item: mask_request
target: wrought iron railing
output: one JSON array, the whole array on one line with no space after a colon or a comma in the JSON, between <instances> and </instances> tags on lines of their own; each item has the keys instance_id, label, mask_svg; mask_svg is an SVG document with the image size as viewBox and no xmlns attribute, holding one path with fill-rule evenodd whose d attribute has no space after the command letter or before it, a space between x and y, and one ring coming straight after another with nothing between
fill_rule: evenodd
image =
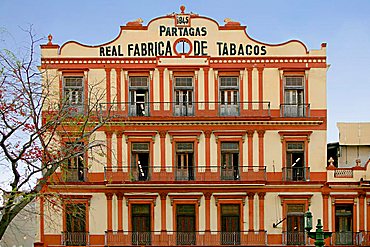
<instances>
[{"instance_id":1,"label":"wrought iron railing","mask_svg":"<svg viewBox=\"0 0 370 247\"><path fill-rule=\"evenodd\" d=\"M88 168L86 167L82 168L63 168L63 177L65 182L86 182L87 180Z\"/></svg>"},{"instance_id":2,"label":"wrought iron railing","mask_svg":"<svg viewBox=\"0 0 370 247\"><path fill-rule=\"evenodd\" d=\"M234 167L227 169L222 166L197 166L184 169L176 168L178 167L166 168L164 172L161 166L147 167L141 172L137 167L123 166L115 166L113 167L104 167L105 177L105 181L112 182L140 182L151 181L166 182L177 181L181 182L206 181L210 181L214 182L219 181L230 181L251 182L266 181L266 166L252 166Z\"/></svg>"},{"instance_id":3,"label":"wrought iron railing","mask_svg":"<svg viewBox=\"0 0 370 247\"><path fill-rule=\"evenodd\" d=\"M232 245L253 246L265 246L267 243L267 236L266 231L247 231L233 232L211 231L192 231L188 232L166 231L165 232L159 231L143 232L121 231L109 231L105 233L105 246L125 246L140 245L163 246L187 246L191 245L206 246L228 246Z\"/></svg>"},{"instance_id":4,"label":"wrought iron railing","mask_svg":"<svg viewBox=\"0 0 370 247\"><path fill-rule=\"evenodd\" d=\"M309 181L310 179L310 168L308 167L285 167L282 169L283 173L283 180L286 181Z\"/></svg>"},{"instance_id":5,"label":"wrought iron railing","mask_svg":"<svg viewBox=\"0 0 370 247\"><path fill-rule=\"evenodd\" d=\"M190 167L182 168L175 167L175 179L178 181L190 181L195 180L195 169L194 167Z\"/></svg>"},{"instance_id":6,"label":"wrought iron railing","mask_svg":"<svg viewBox=\"0 0 370 247\"><path fill-rule=\"evenodd\" d=\"M357 245L362 246L370 246L370 231L364 231L360 232L357 232L355 235L355 240Z\"/></svg>"},{"instance_id":7,"label":"wrought iron railing","mask_svg":"<svg viewBox=\"0 0 370 247\"><path fill-rule=\"evenodd\" d=\"M282 236L283 244L286 245L305 245L308 243L308 239L307 232L303 231L284 231Z\"/></svg>"},{"instance_id":8,"label":"wrought iron railing","mask_svg":"<svg viewBox=\"0 0 370 247\"><path fill-rule=\"evenodd\" d=\"M263 101L257 102L240 101L227 103L228 102L208 101L197 101L199 102L190 101L188 102L118 102L100 103L100 113L102 117L108 114L112 117L139 117L162 116L163 112L158 110L163 109L170 116L178 117L185 116L200 116L204 117L204 110L207 110L207 116L211 117L220 116L226 116L257 117L265 116L264 117L271 116L270 107L270 102Z\"/></svg>"},{"instance_id":9,"label":"wrought iron railing","mask_svg":"<svg viewBox=\"0 0 370 247\"><path fill-rule=\"evenodd\" d=\"M351 231L342 231L340 232L334 232L332 233L331 242L332 245L355 245L356 243L356 233Z\"/></svg>"},{"instance_id":10,"label":"wrought iron railing","mask_svg":"<svg viewBox=\"0 0 370 247\"><path fill-rule=\"evenodd\" d=\"M286 103L284 104L280 104L280 116L283 117L310 117L310 104L296 104Z\"/></svg>"},{"instance_id":11,"label":"wrought iron railing","mask_svg":"<svg viewBox=\"0 0 370 247\"><path fill-rule=\"evenodd\" d=\"M62 245L69 246L88 246L89 244L89 232L62 232Z\"/></svg>"},{"instance_id":12,"label":"wrought iron railing","mask_svg":"<svg viewBox=\"0 0 370 247\"><path fill-rule=\"evenodd\" d=\"M220 235L220 241L222 245L240 245L241 238L240 234L241 236L240 232L235 232L231 231L229 232L221 232Z\"/></svg>"}]
</instances>

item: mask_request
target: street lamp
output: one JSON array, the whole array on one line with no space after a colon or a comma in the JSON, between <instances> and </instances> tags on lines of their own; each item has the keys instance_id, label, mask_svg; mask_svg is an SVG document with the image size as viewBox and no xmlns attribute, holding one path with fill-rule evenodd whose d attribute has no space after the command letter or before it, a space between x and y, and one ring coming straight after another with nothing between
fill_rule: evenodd
<instances>
[{"instance_id":1,"label":"street lamp","mask_svg":"<svg viewBox=\"0 0 370 247\"><path fill-rule=\"evenodd\" d=\"M323 228L321 221L319 218L316 227L316 232L310 232L312 229L312 213L308 211L305 214L305 228L308 233L308 237L315 240L314 244L315 244L316 247L323 247L325 243L324 240L329 237L331 237L332 233L330 232L324 232L322 228Z\"/></svg>"},{"instance_id":2,"label":"street lamp","mask_svg":"<svg viewBox=\"0 0 370 247\"><path fill-rule=\"evenodd\" d=\"M312 213L309 211L307 211L304 216L305 220L305 227L304 227L307 232L310 232L312 229Z\"/></svg>"}]
</instances>

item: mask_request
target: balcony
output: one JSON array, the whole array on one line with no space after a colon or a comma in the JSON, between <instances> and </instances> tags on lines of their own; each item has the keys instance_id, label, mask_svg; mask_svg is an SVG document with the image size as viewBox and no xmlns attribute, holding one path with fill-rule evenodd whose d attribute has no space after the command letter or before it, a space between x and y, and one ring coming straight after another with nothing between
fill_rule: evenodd
<instances>
[{"instance_id":1,"label":"balcony","mask_svg":"<svg viewBox=\"0 0 370 247\"><path fill-rule=\"evenodd\" d=\"M124 166L126 167L105 167L105 180L109 183L144 182L148 181L153 182L171 182L176 181L180 183L209 182L231 182L235 181L242 182L262 182L266 181L266 166L238 167L227 169L221 166L214 166L204 167L206 166L189 167L185 169L173 168L167 169L164 173L158 165L154 168L150 167L145 168L142 172L135 168Z\"/></svg>"},{"instance_id":2,"label":"balcony","mask_svg":"<svg viewBox=\"0 0 370 247\"><path fill-rule=\"evenodd\" d=\"M283 177L283 181L294 182L305 181L309 181L310 179L310 168L308 167L286 167L282 168Z\"/></svg>"},{"instance_id":3,"label":"balcony","mask_svg":"<svg viewBox=\"0 0 370 247\"><path fill-rule=\"evenodd\" d=\"M284 231L282 236L283 244L286 245L306 245L308 242L308 237L306 232L304 231Z\"/></svg>"},{"instance_id":4,"label":"balcony","mask_svg":"<svg viewBox=\"0 0 370 247\"><path fill-rule=\"evenodd\" d=\"M62 245L67 246L88 246L89 244L89 232L62 232Z\"/></svg>"},{"instance_id":5,"label":"balcony","mask_svg":"<svg viewBox=\"0 0 370 247\"><path fill-rule=\"evenodd\" d=\"M294 118L299 117L299 118L306 117L310 117L310 104L281 104L280 107L280 117L290 117Z\"/></svg>"},{"instance_id":6,"label":"balcony","mask_svg":"<svg viewBox=\"0 0 370 247\"><path fill-rule=\"evenodd\" d=\"M267 235L265 231L255 231L233 232L221 232L217 231L203 232L200 231L196 232L181 232L171 231L163 232L159 231L143 232L113 231L105 232L105 246L122 246L141 245L164 246L187 246L191 245L206 246L222 246L229 245L256 246L264 246L267 242Z\"/></svg>"},{"instance_id":7,"label":"balcony","mask_svg":"<svg viewBox=\"0 0 370 247\"><path fill-rule=\"evenodd\" d=\"M353 178L353 169L351 168L338 168L334 170L334 177L337 178Z\"/></svg>"},{"instance_id":8,"label":"balcony","mask_svg":"<svg viewBox=\"0 0 370 247\"><path fill-rule=\"evenodd\" d=\"M65 168L63 171L63 178L65 182L86 182L87 180L88 168L84 167L86 168Z\"/></svg>"},{"instance_id":9,"label":"balcony","mask_svg":"<svg viewBox=\"0 0 370 247\"><path fill-rule=\"evenodd\" d=\"M142 102L138 103L124 102L120 102L100 103L100 116L106 116L108 115L114 118L143 117L159 117L164 116L177 118L178 117L271 117L270 106L270 102L237 102L230 104L223 103L216 101L208 102L188 102L184 103L168 102ZM159 110L164 108L164 111Z\"/></svg>"},{"instance_id":10,"label":"balcony","mask_svg":"<svg viewBox=\"0 0 370 247\"><path fill-rule=\"evenodd\" d=\"M330 240L332 246L360 246L370 246L370 231L360 232L345 231L341 232L333 232Z\"/></svg>"}]
</instances>

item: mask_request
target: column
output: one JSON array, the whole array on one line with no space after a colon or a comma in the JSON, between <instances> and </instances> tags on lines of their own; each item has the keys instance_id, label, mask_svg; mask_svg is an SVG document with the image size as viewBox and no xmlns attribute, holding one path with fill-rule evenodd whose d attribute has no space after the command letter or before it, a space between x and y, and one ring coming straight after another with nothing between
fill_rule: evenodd
<instances>
[{"instance_id":1,"label":"column","mask_svg":"<svg viewBox=\"0 0 370 247\"><path fill-rule=\"evenodd\" d=\"M334 232L335 230L335 200L336 199L332 198L331 213L332 214L331 217L332 217L331 222L332 220L331 231Z\"/></svg>"},{"instance_id":2,"label":"column","mask_svg":"<svg viewBox=\"0 0 370 247\"><path fill-rule=\"evenodd\" d=\"M365 214L365 202L366 192L361 192L358 194L359 200L359 231L361 232L365 231L365 226L364 222ZM366 216L369 217L369 215ZM355 215L355 212L354 213Z\"/></svg>"},{"instance_id":3,"label":"column","mask_svg":"<svg viewBox=\"0 0 370 247\"><path fill-rule=\"evenodd\" d=\"M259 149L259 169L260 171L264 169L264 138L265 130L258 130L257 133L258 133Z\"/></svg>"},{"instance_id":4,"label":"column","mask_svg":"<svg viewBox=\"0 0 370 247\"><path fill-rule=\"evenodd\" d=\"M109 111L111 106L111 76L111 70L110 68L106 68L105 70L106 74L106 95L107 107L107 111Z\"/></svg>"},{"instance_id":5,"label":"column","mask_svg":"<svg viewBox=\"0 0 370 247\"><path fill-rule=\"evenodd\" d=\"M329 231L329 227L327 226L329 226L328 222L329 224L328 209L328 202L329 194L324 194L323 192L322 196L323 200L323 230L325 231Z\"/></svg>"},{"instance_id":6,"label":"column","mask_svg":"<svg viewBox=\"0 0 370 247\"><path fill-rule=\"evenodd\" d=\"M41 243L44 243L44 197L42 196L38 197L40 198L40 228L39 232L40 230L39 236L40 234L39 238ZM64 230L66 230L65 228Z\"/></svg>"},{"instance_id":7,"label":"column","mask_svg":"<svg viewBox=\"0 0 370 247\"><path fill-rule=\"evenodd\" d=\"M252 110L252 103L251 103L253 100L253 91L252 93L253 88L252 83L253 85L252 76L253 68L247 68L248 76L248 102L249 102L248 106L248 110Z\"/></svg>"},{"instance_id":8,"label":"column","mask_svg":"<svg viewBox=\"0 0 370 247\"><path fill-rule=\"evenodd\" d=\"M366 197L367 205L367 229L366 229L369 233L370 229L370 196L368 197Z\"/></svg>"},{"instance_id":9,"label":"column","mask_svg":"<svg viewBox=\"0 0 370 247\"><path fill-rule=\"evenodd\" d=\"M107 152L106 150L107 154L107 162L106 166L108 169L112 167L112 133L110 132L105 132L106 136Z\"/></svg>"},{"instance_id":10,"label":"column","mask_svg":"<svg viewBox=\"0 0 370 247\"><path fill-rule=\"evenodd\" d=\"M112 200L113 194L111 193L106 193L105 196L106 194L107 204L107 231L112 231Z\"/></svg>"},{"instance_id":11,"label":"column","mask_svg":"<svg viewBox=\"0 0 370 247\"><path fill-rule=\"evenodd\" d=\"M123 201L124 193L120 192L119 192L117 193L116 193L118 204L118 231L123 231L123 217L122 213L123 207Z\"/></svg>"},{"instance_id":12,"label":"column","mask_svg":"<svg viewBox=\"0 0 370 247\"><path fill-rule=\"evenodd\" d=\"M263 102L262 104L263 98L263 72L264 68L260 68L262 67L258 68L258 92L259 90L258 95L258 101L260 102L259 106L259 110L263 110Z\"/></svg>"},{"instance_id":13,"label":"column","mask_svg":"<svg viewBox=\"0 0 370 247\"><path fill-rule=\"evenodd\" d=\"M89 95L88 78L88 71L85 71L84 74L84 97L85 111L86 113L86 109L88 112L89 106L88 107L89 102Z\"/></svg>"},{"instance_id":14,"label":"column","mask_svg":"<svg viewBox=\"0 0 370 247\"><path fill-rule=\"evenodd\" d=\"M264 201L266 193L264 192L260 192L258 193L259 203L259 229L260 231L264 231L265 230L264 221Z\"/></svg>"},{"instance_id":15,"label":"column","mask_svg":"<svg viewBox=\"0 0 370 247\"><path fill-rule=\"evenodd\" d=\"M165 163L166 157L166 153L165 140L167 132L168 131L159 131L160 138L161 152L161 172L166 172L166 161Z\"/></svg>"},{"instance_id":16,"label":"column","mask_svg":"<svg viewBox=\"0 0 370 247\"><path fill-rule=\"evenodd\" d=\"M169 106L169 111L170 117L173 112L173 103L175 100L173 98L173 71L169 71L170 76L169 77L169 103L170 101ZM195 92L197 92L196 90Z\"/></svg>"},{"instance_id":17,"label":"column","mask_svg":"<svg viewBox=\"0 0 370 247\"><path fill-rule=\"evenodd\" d=\"M204 130L203 132L205 136L205 154L206 162L205 166L206 164L206 169L209 169L210 167L210 139L212 131L210 130Z\"/></svg>"},{"instance_id":18,"label":"column","mask_svg":"<svg viewBox=\"0 0 370 247\"><path fill-rule=\"evenodd\" d=\"M117 164L118 168L117 171L122 171L123 160L122 149L122 144L123 132L118 132L116 133L117 139Z\"/></svg>"},{"instance_id":19,"label":"column","mask_svg":"<svg viewBox=\"0 0 370 247\"><path fill-rule=\"evenodd\" d=\"M211 192L206 192L204 193L205 201L205 230L206 232L210 232L210 201L212 194Z\"/></svg>"},{"instance_id":20,"label":"column","mask_svg":"<svg viewBox=\"0 0 370 247\"><path fill-rule=\"evenodd\" d=\"M152 71L149 72L150 78L149 84L150 83L149 87L150 89L149 94L149 98L150 104L149 105L150 113L152 114L154 110L154 102L153 104L154 100L154 72Z\"/></svg>"},{"instance_id":21,"label":"column","mask_svg":"<svg viewBox=\"0 0 370 247\"><path fill-rule=\"evenodd\" d=\"M166 232L167 228L166 230L166 203L167 193L165 192L161 192L160 194L159 192L161 203L161 230L162 232Z\"/></svg>"},{"instance_id":22,"label":"column","mask_svg":"<svg viewBox=\"0 0 370 247\"><path fill-rule=\"evenodd\" d=\"M249 231L254 231L254 197L255 193L254 192L250 192L246 195L248 195L248 200L249 216Z\"/></svg>"},{"instance_id":23,"label":"column","mask_svg":"<svg viewBox=\"0 0 370 247\"><path fill-rule=\"evenodd\" d=\"M204 73L204 91L205 97L204 96L205 106L206 113L209 109L209 68L205 68L203 69Z\"/></svg>"},{"instance_id":24,"label":"column","mask_svg":"<svg viewBox=\"0 0 370 247\"><path fill-rule=\"evenodd\" d=\"M122 100L121 93L121 69L119 68L117 68L115 69L116 73L116 82L117 98L117 111L121 111L122 107L121 104Z\"/></svg>"},{"instance_id":25,"label":"column","mask_svg":"<svg viewBox=\"0 0 370 247\"><path fill-rule=\"evenodd\" d=\"M357 232L358 231L357 226L358 217L357 210L357 200L358 202L357 198L354 199L353 210L353 232Z\"/></svg>"},{"instance_id":26,"label":"column","mask_svg":"<svg viewBox=\"0 0 370 247\"><path fill-rule=\"evenodd\" d=\"M247 131L248 143L248 170L253 170L253 140L254 130L249 130Z\"/></svg>"},{"instance_id":27,"label":"column","mask_svg":"<svg viewBox=\"0 0 370 247\"><path fill-rule=\"evenodd\" d=\"M159 68L159 77L160 81L159 85L160 89L160 111L164 111L164 68Z\"/></svg>"},{"instance_id":28,"label":"column","mask_svg":"<svg viewBox=\"0 0 370 247\"><path fill-rule=\"evenodd\" d=\"M125 113L126 111L128 117L129 112L129 84L128 71L124 71L124 91L125 93L124 98L125 96L124 103L125 101L124 105Z\"/></svg>"},{"instance_id":29,"label":"column","mask_svg":"<svg viewBox=\"0 0 370 247\"><path fill-rule=\"evenodd\" d=\"M219 94L218 81L218 71L213 70L214 72L214 100L216 103L214 107L216 108L214 110L217 114L219 107L219 99L218 92Z\"/></svg>"}]
</instances>

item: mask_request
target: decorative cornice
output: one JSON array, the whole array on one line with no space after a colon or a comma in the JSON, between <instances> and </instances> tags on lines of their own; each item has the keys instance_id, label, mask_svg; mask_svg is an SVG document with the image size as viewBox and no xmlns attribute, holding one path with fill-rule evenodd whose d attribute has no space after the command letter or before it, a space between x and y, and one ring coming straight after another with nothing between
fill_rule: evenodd
<instances>
[{"instance_id":1,"label":"decorative cornice","mask_svg":"<svg viewBox=\"0 0 370 247\"><path fill-rule=\"evenodd\" d=\"M175 200L196 200L198 204L199 207L200 205L200 200L202 196L202 195L199 194L195 195L170 195L172 194L168 195L170 199L171 203L171 206L173 206L174 199Z\"/></svg>"}]
</instances>

